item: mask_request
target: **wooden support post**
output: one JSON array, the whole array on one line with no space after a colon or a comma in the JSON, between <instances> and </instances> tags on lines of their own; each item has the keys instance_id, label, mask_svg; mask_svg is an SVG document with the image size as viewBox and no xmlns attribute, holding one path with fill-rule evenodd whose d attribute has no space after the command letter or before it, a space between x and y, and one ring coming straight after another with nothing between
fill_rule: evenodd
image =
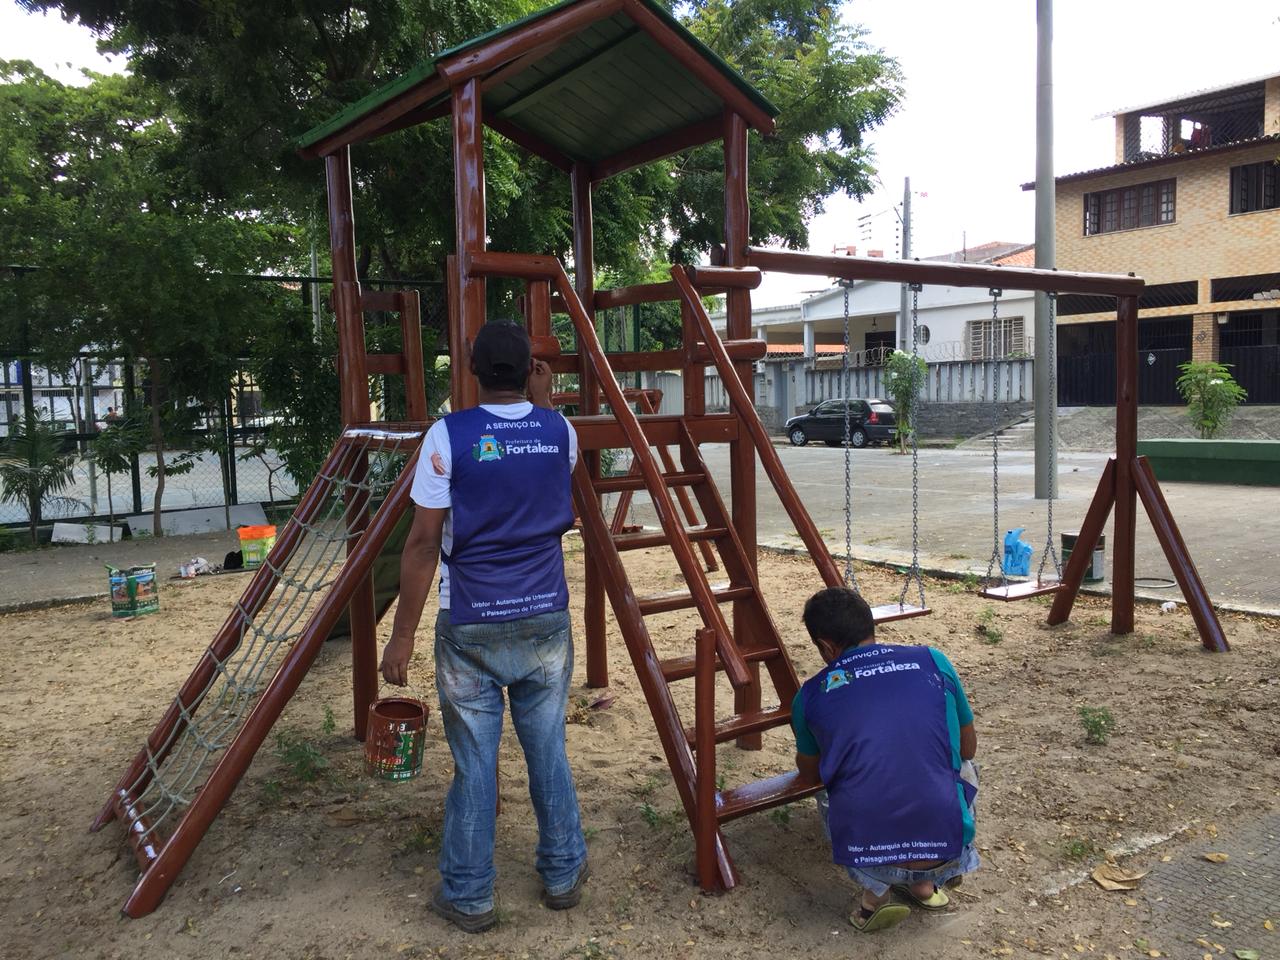
<instances>
[{"instance_id":1,"label":"wooden support post","mask_svg":"<svg viewBox=\"0 0 1280 960\"><path fill-rule=\"evenodd\" d=\"M1051 626L1067 621L1087 571L1092 562L1093 554L1100 537L1103 533L1115 499L1116 457L1111 457L1106 464L1093 498L1087 511L1070 558L1063 571L1061 585L1055 595L1047 621Z\"/></svg>"},{"instance_id":2,"label":"wooden support post","mask_svg":"<svg viewBox=\"0 0 1280 960\"><path fill-rule=\"evenodd\" d=\"M716 747L715 728L716 644L715 631L709 627L696 631L695 716L696 775L694 828L696 869L700 888L707 893L722 888L716 855L716 842L718 827L716 808Z\"/></svg>"},{"instance_id":3,"label":"wooden support post","mask_svg":"<svg viewBox=\"0 0 1280 960\"><path fill-rule=\"evenodd\" d=\"M571 182L575 289L589 320L594 324L594 260L592 186L589 165L577 162L571 170ZM584 550L584 615L587 657L587 686L598 688L608 686L607 644L605 631L606 603L604 584L595 558L587 546ZM579 345L579 377L580 415L598 415L600 388L587 351ZM600 478L601 460L599 451L582 451L585 466L593 483Z\"/></svg>"},{"instance_id":4,"label":"wooden support post","mask_svg":"<svg viewBox=\"0 0 1280 960\"><path fill-rule=\"evenodd\" d=\"M725 176L724 189L724 208L725 268L746 267L749 239L748 170L748 122L736 112L726 111L724 118L723 151ZM744 550L747 563L754 572L757 562L756 467L755 447L749 437L744 437L730 444L732 520ZM727 292L727 340L745 340L751 336L751 297L749 288L735 287ZM748 650L758 645L750 604L739 601L733 604L733 630L739 649ZM750 663L751 683L735 692L735 712L740 715L761 709L761 690L758 664ZM754 400L753 363L746 361L735 363L734 368L749 397ZM738 748L758 751L762 746L762 734L754 733L737 738Z\"/></svg>"},{"instance_id":5,"label":"wooden support post","mask_svg":"<svg viewBox=\"0 0 1280 960\"><path fill-rule=\"evenodd\" d=\"M1135 294L1118 297L1116 339L1116 454L1114 547L1113 556L1111 633L1125 634L1133 632L1135 593L1136 490L1133 478L1133 466L1137 454L1138 364L1137 314L1138 298Z\"/></svg>"},{"instance_id":6,"label":"wooden support post","mask_svg":"<svg viewBox=\"0 0 1280 960\"><path fill-rule=\"evenodd\" d=\"M525 300L526 318L526 328L531 338L552 336L550 302L550 282L546 280L533 280L528 282Z\"/></svg>"},{"instance_id":7,"label":"wooden support post","mask_svg":"<svg viewBox=\"0 0 1280 960\"><path fill-rule=\"evenodd\" d=\"M452 407L456 411L475 406L478 400L478 385L469 371L469 350L467 345L485 322L486 286L483 277L468 277L466 270L466 254L485 251L486 218L481 95L479 79L472 77L452 89L453 154L455 189L455 269L458 275L453 289L457 292L456 304L451 301L450 308L456 314L451 326L460 336L451 345L451 363L464 367L460 375L454 375L455 390Z\"/></svg>"},{"instance_id":8,"label":"wooden support post","mask_svg":"<svg viewBox=\"0 0 1280 960\"><path fill-rule=\"evenodd\" d=\"M338 362L340 378L341 414L344 427L371 419L363 317L357 273L349 147L343 147L325 159L327 185L333 284L333 301L338 331ZM364 741L369 709L378 692L376 618L372 577L366 575L353 589L348 610L351 632L353 691L353 727L356 740ZM368 496L355 486L345 496L351 533L363 532L369 521ZM368 458L364 458L353 466L352 479L357 485L364 479ZM348 541L348 558L356 548L357 539Z\"/></svg>"}]
</instances>

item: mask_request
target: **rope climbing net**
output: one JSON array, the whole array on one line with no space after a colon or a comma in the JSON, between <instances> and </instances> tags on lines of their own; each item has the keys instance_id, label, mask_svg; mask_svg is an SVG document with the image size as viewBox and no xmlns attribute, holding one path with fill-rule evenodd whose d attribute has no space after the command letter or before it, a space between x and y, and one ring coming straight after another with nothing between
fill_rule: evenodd
<instances>
[{"instance_id":1,"label":"rope climbing net","mask_svg":"<svg viewBox=\"0 0 1280 960\"><path fill-rule=\"evenodd\" d=\"M172 710L178 718L164 738L145 747L145 763L121 792L130 799L125 812L127 833L139 851L155 851L197 794L221 752L232 742L284 653L300 636L342 567L347 550L365 533L370 509L386 496L422 435L420 431L353 428L345 432L335 456L330 457L305 499L311 509L300 507L278 538L293 548L273 551L256 577L267 578L274 587L264 602L253 602L254 589L245 590L219 637L232 630L233 644L212 643L203 656L208 680L194 692L184 689L175 699Z\"/></svg>"}]
</instances>

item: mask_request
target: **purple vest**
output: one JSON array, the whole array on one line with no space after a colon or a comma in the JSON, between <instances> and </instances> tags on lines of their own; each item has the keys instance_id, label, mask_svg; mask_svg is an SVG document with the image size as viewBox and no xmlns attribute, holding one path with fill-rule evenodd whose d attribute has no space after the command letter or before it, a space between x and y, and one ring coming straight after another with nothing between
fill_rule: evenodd
<instances>
[{"instance_id":1,"label":"purple vest","mask_svg":"<svg viewBox=\"0 0 1280 960\"><path fill-rule=\"evenodd\" d=\"M927 647L874 645L852 649L802 685L804 718L820 747L820 773L830 796L829 822L835 863L865 868L909 861L956 859L962 850L963 824L948 728L944 681Z\"/></svg>"},{"instance_id":2,"label":"purple vest","mask_svg":"<svg viewBox=\"0 0 1280 960\"><path fill-rule=\"evenodd\" d=\"M573 524L570 489L568 424L557 411L535 407L525 418L509 420L478 407L451 414L445 418L452 456L452 548L444 557L450 572L450 620L456 624L511 620L566 609L569 603L560 538Z\"/></svg>"}]
</instances>

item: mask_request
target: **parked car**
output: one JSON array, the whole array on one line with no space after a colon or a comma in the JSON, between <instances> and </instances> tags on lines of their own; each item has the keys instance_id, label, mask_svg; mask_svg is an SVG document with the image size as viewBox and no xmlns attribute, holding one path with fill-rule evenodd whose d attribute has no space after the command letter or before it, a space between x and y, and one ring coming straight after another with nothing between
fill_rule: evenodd
<instances>
[{"instance_id":1,"label":"parked car","mask_svg":"<svg viewBox=\"0 0 1280 960\"><path fill-rule=\"evenodd\" d=\"M825 442L829 446L841 446L845 428L845 404L849 410L849 444L855 448L861 448L873 443L891 443L895 435L896 417L892 404L882 398L838 399L825 401L806 414L789 419L785 425L785 434L794 446L803 446L812 440Z\"/></svg>"}]
</instances>

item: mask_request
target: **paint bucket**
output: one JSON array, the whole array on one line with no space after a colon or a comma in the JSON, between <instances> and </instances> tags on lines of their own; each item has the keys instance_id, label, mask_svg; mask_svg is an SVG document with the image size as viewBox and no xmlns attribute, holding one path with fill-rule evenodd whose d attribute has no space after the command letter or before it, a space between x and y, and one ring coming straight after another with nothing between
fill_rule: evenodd
<instances>
[{"instance_id":1,"label":"paint bucket","mask_svg":"<svg viewBox=\"0 0 1280 960\"><path fill-rule=\"evenodd\" d=\"M408 780L417 776L421 771L425 742L425 729L428 713L426 705L417 699L406 697L392 697L378 700L370 705L365 744L365 766L368 773L379 778L392 781Z\"/></svg>"},{"instance_id":2,"label":"paint bucket","mask_svg":"<svg viewBox=\"0 0 1280 960\"><path fill-rule=\"evenodd\" d=\"M1083 579L1085 583L1095 583L1105 581L1105 535L1100 535L1089 565L1086 569ZM1062 560L1064 570L1074 549L1079 536L1079 531L1061 532Z\"/></svg>"},{"instance_id":3,"label":"paint bucket","mask_svg":"<svg viewBox=\"0 0 1280 960\"><path fill-rule=\"evenodd\" d=\"M272 525L258 525L237 528L240 542L244 569L252 569L261 566L274 545L276 537L276 527Z\"/></svg>"},{"instance_id":4,"label":"paint bucket","mask_svg":"<svg viewBox=\"0 0 1280 960\"><path fill-rule=\"evenodd\" d=\"M157 612L159 608L158 585L155 575L155 564L151 563L122 569L108 566L112 616L116 618L125 618Z\"/></svg>"}]
</instances>

